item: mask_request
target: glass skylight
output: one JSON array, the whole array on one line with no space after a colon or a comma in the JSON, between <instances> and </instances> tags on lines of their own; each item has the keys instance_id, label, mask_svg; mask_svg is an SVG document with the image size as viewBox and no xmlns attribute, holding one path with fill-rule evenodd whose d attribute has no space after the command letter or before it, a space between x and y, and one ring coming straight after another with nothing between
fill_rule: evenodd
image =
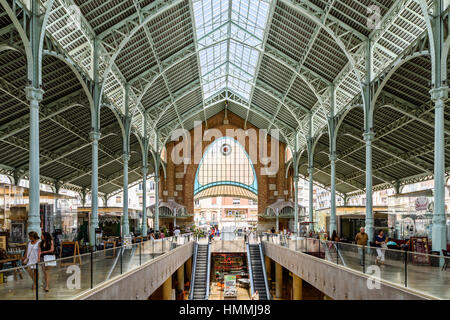
<instances>
[{"instance_id":1,"label":"glass skylight","mask_svg":"<svg viewBox=\"0 0 450 320\"><path fill-rule=\"evenodd\" d=\"M270 0L232 0L230 5L230 1L222 0L194 0L193 5L197 39L199 51L199 56L204 97L206 99L210 97L224 89L229 89L243 98L249 100L252 86L256 76L256 69L263 40L270 4Z\"/></svg>"}]
</instances>

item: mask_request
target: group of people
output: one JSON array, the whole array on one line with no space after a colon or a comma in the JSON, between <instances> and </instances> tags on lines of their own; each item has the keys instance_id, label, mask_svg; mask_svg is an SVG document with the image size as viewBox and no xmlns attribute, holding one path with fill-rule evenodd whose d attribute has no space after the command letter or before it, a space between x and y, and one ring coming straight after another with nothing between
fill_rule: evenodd
<instances>
[{"instance_id":1,"label":"group of people","mask_svg":"<svg viewBox=\"0 0 450 320\"><path fill-rule=\"evenodd\" d=\"M48 293L50 282L49 275L50 263L46 261L51 261L56 259L55 254L55 246L51 234L47 232L43 232L40 238L36 231L28 232L29 240L26 250L22 259L22 264L26 266L26 269L33 281L32 289L34 290L38 284L36 282L36 264L40 262L45 262L41 264L44 275L45 288L43 289Z\"/></svg>"},{"instance_id":2,"label":"group of people","mask_svg":"<svg viewBox=\"0 0 450 320\"><path fill-rule=\"evenodd\" d=\"M212 239L213 241L214 237L219 237L220 235L219 229L217 227L213 227L209 230L208 235L211 241Z\"/></svg>"},{"instance_id":3,"label":"group of people","mask_svg":"<svg viewBox=\"0 0 450 320\"><path fill-rule=\"evenodd\" d=\"M156 230L156 231L151 228L148 231L148 235L149 235L151 239L161 239L165 238L165 234L163 229L159 230Z\"/></svg>"},{"instance_id":4,"label":"group of people","mask_svg":"<svg viewBox=\"0 0 450 320\"><path fill-rule=\"evenodd\" d=\"M383 230L379 230L375 237L375 241L374 243L376 248L377 256L375 262L378 265L384 265L385 259L385 249L387 249L389 244L397 244L394 242L389 240L385 235ZM368 235L365 231L365 227L361 227L360 232L356 235L355 240L356 244L360 246L366 246L368 241ZM363 265L363 253L362 248L358 248L360 257L360 264Z\"/></svg>"}]
</instances>

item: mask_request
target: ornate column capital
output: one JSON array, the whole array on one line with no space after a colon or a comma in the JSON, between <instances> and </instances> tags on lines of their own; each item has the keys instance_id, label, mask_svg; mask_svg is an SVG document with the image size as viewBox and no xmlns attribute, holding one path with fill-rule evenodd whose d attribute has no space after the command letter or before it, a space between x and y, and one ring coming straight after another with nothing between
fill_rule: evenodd
<instances>
[{"instance_id":1,"label":"ornate column capital","mask_svg":"<svg viewBox=\"0 0 450 320\"><path fill-rule=\"evenodd\" d=\"M308 167L308 172L311 176L313 174L314 168L315 167Z\"/></svg>"},{"instance_id":2,"label":"ornate column capital","mask_svg":"<svg viewBox=\"0 0 450 320\"><path fill-rule=\"evenodd\" d=\"M91 141L99 141L101 136L101 133L96 131L91 131L90 133L90 137Z\"/></svg>"},{"instance_id":3,"label":"ornate column capital","mask_svg":"<svg viewBox=\"0 0 450 320\"><path fill-rule=\"evenodd\" d=\"M143 166L141 169L143 174L146 175L148 169L147 166Z\"/></svg>"},{"instance_id":4,"label":"ornate column capital","mask_svg":"<svg viewBox=\"0 0 450 320\"><path fill-rule=\"evenodd\" d=\"M443 87L435 88L429 91L431 96L432 101L436 102L438 100L446 100L448 97L449 86L444 86Z\"/></svg>"},{"instance_id":5,"label":"ornate column capital","mask_svg":"<svg viewBox=\"0 0 450 320\"><path fill-rule=\"evenodd\" d=\"M122 158L124 162L128 162L130 159L130 154L126 152L124 152L122 156Z\"/></svg>"},{"instance_id":6,"label":"ornate column capital","mask_svg":"<svg viewBox=\"0 0 450 320\"><path fill-rule=\"evenodd\" d=\"M29 86L25 88L26 97L28 101L33 102L33 101L37 101L38 103L43 100L43 96L44 92L42 89L33 87L31 86ZM35 106L34 105L32 102L31 107Z\"/></svg>"},{"instance_id":7,"label":"ornate column capital","mask_svg":"<svg viewBox=\"0 0 450 320\"><path fill-rule=\"evenodd\" d=\"M373 131L367 131L369 132L364 132L363 136L364 140L364 141L368 142L369 140L369 142L373 141L375 135Z\"/></svg>"}]
</instances>

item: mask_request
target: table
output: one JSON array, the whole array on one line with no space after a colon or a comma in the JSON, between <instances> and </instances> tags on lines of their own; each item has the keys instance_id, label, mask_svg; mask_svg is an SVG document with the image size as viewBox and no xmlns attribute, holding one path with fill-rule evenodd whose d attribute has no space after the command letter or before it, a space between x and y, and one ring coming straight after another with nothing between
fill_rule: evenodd
<instances>
[{"instance_id":1,"label":"table","mask_svg":"<svg viewBox=\"0 0 450 320\"><path fill-rule=\"evenodd\" d=\"M13 268L17 268L15 269L14 270L14 278L16 281L18 272L20 279L23 279L20 269L17 269L18 265L17 264L21 259L20 255L8 255L8 258L6 259L0 260L0 270L3 269L3 265L6 263L11 263Z\"/></svg>"}]
</instances>

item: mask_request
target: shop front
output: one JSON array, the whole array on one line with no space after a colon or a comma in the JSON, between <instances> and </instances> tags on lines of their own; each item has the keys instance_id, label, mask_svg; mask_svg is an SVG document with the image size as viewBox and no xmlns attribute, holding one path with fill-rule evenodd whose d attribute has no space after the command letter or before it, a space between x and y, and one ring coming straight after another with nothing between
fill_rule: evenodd
<instances>
[{"instance_id":1,"label":"shop front","mask_svg":"<svg viewBox=\"0 0 450 320\"><path fill-rule=\"evenodd\" d=\"M99 207L98 210L99 227L100 231L97 235L97 239L101 239L107 237L115 237L119 238L121 235L123 223L122 219L123 211L122 207ZM76 240L82 243L89 242L89 231L91 207L78 207L78 226L79 232ZM129 209L128 211L130 232L139 236L141 228L140 224L142 220L140 212L135 209Z\"/></svg>"},{"instance_id":2,"label":"shop front","mask_svg":"<svg viewBox=\"0 0 450 320\"><path fill-rule=\"evenodd\" d=\"M336 208L337 234L344 241L353 242L356 235L360 230L360 228L365 226L365 206L340 206ZM375 234L379 230L388 231L388 210L387 206L373 206L374 220L374 228ZM330 208L326 208L315 211L318 218L317 224L320 230L324 232L330 233Z\"/></svg>"},{"instance_id":3,"label":"shop front","mask_svg":"<svg viewBox=\"0 0 450 320\"><path fill-rule=\"evenodd\" d=\"M175 201L170 199L169 201L165 202L159 202L159 226L161 231L162 229L167 237L173 234L173 232L177 226L183 230L188 227L192 226L194 222L194 215L187 213L186 207L180 204ZM155 208L155 204L148 207L149 216L153 218L152 226L154 224Z\"/></svg>"},{"instance_id":4,"label":"shop front","mask_svg":"<svg viewBox=\"0 0 450 320\"><path fill-rule=\"evenodd\" d=\"M77 232L77 213L76 198L68 195L61 194L40 190L40 222L41 230L51 233L53 235L57 234L61 240L67 239L72 240L75 236ZM27 232L27 228L29 208L29 189L25 187L1 183L0 186L0 225L1 231L7 234L9 243L25 243L28 239Z\"/></svg>"},{"instance_id":5,"label":"shop front","mask_svg":"<svg viewBox=\"0 0 450 320\"><path fill-rule=\"evenodd\" d=\"M272 204L267 207L264 214L259 214L258 229L264 232L269 231L273 227L280 232L285 233L289 232L293 232L295 228L295 210L293 201L287 201L279 200ZM305 214L305 208L299 205L298 204L299 224L302 218Z\"/></svg>"},{"instance_id":6,"label":"shop front","mask_svg":"<svg viewBox=\"0 0 450 320\"><path fill-rule=\"evenodd\" d=\"M402 240L406 240L412 237L419 237L428 238L431 244L434 204L433 191L431 188L426 190L423 190L393 195L388 197L389 223L389 234L393 237ZM446 226L447 224L447 243L450 243L450 219L447 213ZM446 204L446 212L448 212L448 208Z\"/></svg>"}]
</instances>

